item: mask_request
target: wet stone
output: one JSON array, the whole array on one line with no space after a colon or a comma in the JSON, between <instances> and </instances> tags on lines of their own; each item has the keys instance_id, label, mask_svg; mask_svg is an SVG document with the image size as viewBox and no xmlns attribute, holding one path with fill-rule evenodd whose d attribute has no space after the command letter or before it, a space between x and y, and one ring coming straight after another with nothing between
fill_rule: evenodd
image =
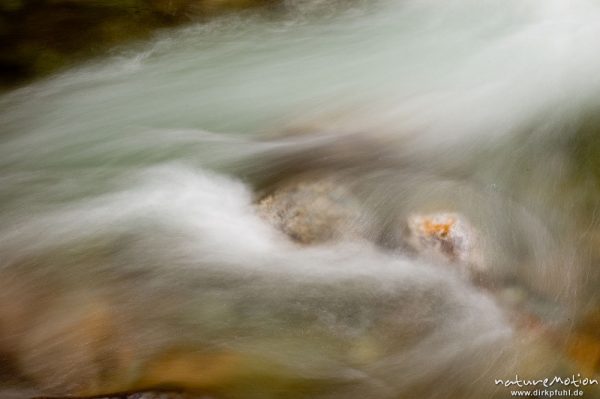
<instances>
[{"instance_id":1,"label":"wet stone","mask_svg":"<svg viewBox=\"0 0 600 399\"><path fill-rule=\"evenodd\" d=\"M124 394L117 396L111 396L100 399L213 399L213 398L206 396L195 395L186 393L176 392L143 392L139 393Z\"/></svg>"},{"instance_id":2,"label":"wet stone","mask_svg":"<svg viewBox=\"0 0 600 399\"><path fill-rule=\"evenodd\" d=\"M316 178L317 179L306 178L298 179L280 185L259 200L257 206L258 213L271 224L295 241L302 244L317 244L340 240L355 240L368 239L373 236L374 226L372 219L355 196L344 182L332 177Z\"/></svg>"},{"instance_id":3,"label":"wet stone","mask_svg":"<svg viewBox=\"0 0 600 399\"><path fill-rule=\"evenodd\" d=\"M439 212L435 213L421 214L417 213L409 215L406 222L406 244L420 256L455 265L466 275L473 278L481 277L485 270L485 266L482 251L479 234L463 215L456 213Z\"/></svg>"}]
</instances>

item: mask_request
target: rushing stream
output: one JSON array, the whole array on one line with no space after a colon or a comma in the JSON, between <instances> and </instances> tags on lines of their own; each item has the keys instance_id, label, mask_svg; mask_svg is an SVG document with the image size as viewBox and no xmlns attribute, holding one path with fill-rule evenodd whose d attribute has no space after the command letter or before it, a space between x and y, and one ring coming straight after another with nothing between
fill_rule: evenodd
<instances>
[{"instance_id":1,"label":"rushing stream","mask_svg":"<svg viewBox=\"0 0 600 399\"><path fill-rule=\"evenodd\" d=\"M240 14L157 34L152 41L114 50L110 55L0 96L0 342L2 386L7 395L85 395L159 388L185 388L224 398L503 398L510 392L493 380L516 375L543 378L565 373L593 377L600 365L585 369L565 354L564 342L588 311L598 305L598 206L600 175L600 146L595 113L600 107L600 2L589 0L326 1L289 2L289 11ZM371 227L365 239L346 239L315 245L296 245L257 213L256 200L291 177L322 175L348 187L362 208L360 220ZM448 265L415 255L401 246L401 223L413 213L449 211L464 215L474 227L483 271L475 283Z\"/></svg>"}]
</instances>

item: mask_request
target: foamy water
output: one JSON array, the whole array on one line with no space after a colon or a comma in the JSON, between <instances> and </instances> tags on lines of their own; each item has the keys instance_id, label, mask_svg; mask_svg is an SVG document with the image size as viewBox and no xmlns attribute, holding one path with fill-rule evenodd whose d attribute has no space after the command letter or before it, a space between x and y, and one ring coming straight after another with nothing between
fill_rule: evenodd
<instances>
[{"instance_id":1,"label":"foamy water","mask_svg":"<svg viewBox=\"0 0 600 399\"><path fill-rule=\"evenodd\" d=\"M520 332L490 290L477 288L451 269L419 259L391 246L384 236L412 212L457 211L467 216L479 231L490 279L500 288L509 283L531 293L544 306L524 309L554 327L567 330L596 287L589 277L589 249L580 242L581 232L593 227L589 203L595 192L594 171L585 169L586 159L577 158L572 145L600 101L599 5L592 1L463 1L408 1L343 4L301 3L283 15L243 15L160 33L150 43L141 43L0 97L0 349L10 355L25 387L46 394L94 393L145 388L148 382L202 389L229 397L393 398L400 397L504 397L492 381L520 370L534 374L554 371L561 354L549 355L539 370L522 366L530 354L520 346L530 332ZM254 203L264 187L299 171L332 171L351 187L368 215L381 229L373 240L298 247L257 215ZM200 377L143 377L145 370L165 353L179 353L191 365L217 353L216 363L227 369L208 383Z\"/></svg>"}]
</instances>

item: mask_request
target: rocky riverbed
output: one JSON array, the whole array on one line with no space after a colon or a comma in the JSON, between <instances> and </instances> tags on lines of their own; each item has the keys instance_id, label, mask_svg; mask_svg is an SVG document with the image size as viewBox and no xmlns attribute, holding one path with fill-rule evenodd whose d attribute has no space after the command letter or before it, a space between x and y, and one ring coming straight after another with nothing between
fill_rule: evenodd
<instances>
[{"instance_id":1,"label":"rocky riverbed","mask_svg":"<svg viewBox=\"0 0 600 399\"><path fill-rule=\"evenodd\" d=\"M399 398L504 399L509 393L493 381L518 375L540 378L578 374L594 378L600 367L598 175L600 87L597 39L600 35L600 7L591 0L560 1L530 0L425 2L421 1L285 1L284 10L304 2L316 11L278 14L278 3L264 2L261 10L222 15L245 4L180 1L133 2L58 1L2 2L6 70L22 81L47 76L0 96L0 393L3 399L42 396L187 396L183 392L220 399L378 399ZM106 54L102 43L129 44ZM155 38L130 43L156 30Z\"/></svg>"}]
</instances>

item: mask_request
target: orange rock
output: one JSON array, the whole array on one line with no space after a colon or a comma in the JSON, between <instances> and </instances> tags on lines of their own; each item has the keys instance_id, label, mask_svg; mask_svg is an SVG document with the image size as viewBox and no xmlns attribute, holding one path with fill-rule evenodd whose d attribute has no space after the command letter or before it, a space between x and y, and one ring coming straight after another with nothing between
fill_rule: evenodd
<instances>
[{"instance_id":1,"label":"orange rock","mask_svg":"<svg viewBox=\"0 0 600 399\"><path fill-rule=\"evenodd\" d=\"M222 352L212 353L201 353L191 350L179 350L163 354L149 362L147 369L143 370L139 380L134 384L140 388L163 386L175 386L190 389L209 389L224 385L240 370L241 358L233 353Z\"/></svg>"},{"instance_id":2,"label":"orange rock","mask_svg":"<svg viewBox=\"0 0 600 399\"><path fill-rule=\"evenodd\" d=\"M600 340L598 337L582 333L574 333L568 341L567 348L567 353L569 357L571 357L584 372L599 374L600 372Z\"/></svg>"},{"instance_id":3,"label":"orange rock","mask_svg":"<svg viewBox=\"0 0 600 399\"><path fill-rule=\"evenodd\" d=\"M419 255L432 258L438 261L443 261L460 265L462 270L471 276L478 275L485 270L478 232L474 229L464 216L454 213L441 212L428 214L413 214L408 217L407 223L408 231L407 244L415 250Z\"/></svg>"}]
</instances>

